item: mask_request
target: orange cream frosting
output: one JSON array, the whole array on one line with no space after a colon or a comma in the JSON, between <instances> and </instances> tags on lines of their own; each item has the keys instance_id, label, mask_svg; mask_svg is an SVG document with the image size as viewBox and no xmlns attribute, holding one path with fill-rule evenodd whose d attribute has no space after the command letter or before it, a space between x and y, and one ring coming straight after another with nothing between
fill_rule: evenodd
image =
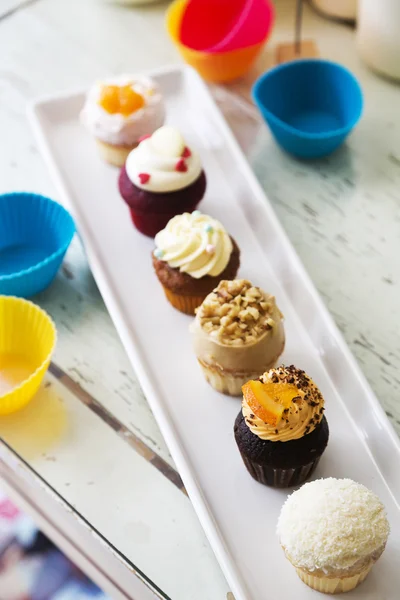
<instances>
[{"instance_id":1,"label":"orange cream frosting","mask_svg":"<svg viewBox=\"0 0 400 600\"><path fill-rule=\"evenodd\" d=\"M256 381L249 381L243 387L243 393L242 412L248 427L255 435L264 440L285 442L298 439L312 432L319 424L323 416L324 406L324 399L318 388L311 378L303 371L292 366L281 366L265 373Z\"/></svg>"}]
</instances>

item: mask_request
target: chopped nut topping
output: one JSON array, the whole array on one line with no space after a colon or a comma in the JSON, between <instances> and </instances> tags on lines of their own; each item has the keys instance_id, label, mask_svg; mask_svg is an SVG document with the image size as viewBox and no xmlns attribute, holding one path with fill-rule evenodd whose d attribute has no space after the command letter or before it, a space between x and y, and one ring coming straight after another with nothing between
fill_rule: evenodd
<instances>
[{"instance_id":1,"label":"chopped nut topping","mask_svg":"<svg viewBox=\"0 0 400 600\"><path fill-rule=\"evenodd\" d=\"M274 297L267 294L257 287L253 286L248 280L221 281L216 289L208 295L197 311L197 317L201 326L206 333L223 342L237 346L254 343L259 338L272 330L276 323L274 319L279 318L280 313L276 306Z\"/></svg>"}]
</instances>

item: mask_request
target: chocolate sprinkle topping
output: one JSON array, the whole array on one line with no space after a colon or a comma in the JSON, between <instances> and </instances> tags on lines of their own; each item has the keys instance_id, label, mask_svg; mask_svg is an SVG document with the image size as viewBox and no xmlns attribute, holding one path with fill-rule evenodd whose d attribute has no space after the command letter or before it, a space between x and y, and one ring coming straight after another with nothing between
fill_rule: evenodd
<instances>
[{"instance_id":1,"label":"chocolate sprinkle topping","mask_svg":"<svg viewBox=\"0 0 400 600\"><path fill-rule=\"evenodd\" d=\"M296 386L300 393L296 396L292 398L292 402L297 405L297 410L301 412L306 404L312 408L319 407L318 412L312 416L308 424L305 428L305 434L307 434L315 429L319 424L323 417L324 406L319 406L324 403L322 395L316 386L312 384L311 378L306 374L304 370L298 369L293 365L287 366L283 365L263 374L259 379L263 383L271 382L275 383L285 383ZM290 424L289 414L292 409L288 408L284 408L283 413L283 422ZM275 434L279 431L275 429ZM293 426L288 429L293 429Z\"/></svg>"}]
</instances>

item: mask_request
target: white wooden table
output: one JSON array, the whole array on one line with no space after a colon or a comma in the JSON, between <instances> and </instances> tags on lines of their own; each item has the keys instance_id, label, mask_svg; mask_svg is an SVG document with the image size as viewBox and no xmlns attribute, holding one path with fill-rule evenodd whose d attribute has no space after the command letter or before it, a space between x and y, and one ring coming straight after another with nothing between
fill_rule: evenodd
<instances>
[{"instance_id":1,"label":"white wooden table","mask_svg":"<svg viewBox=\"0 0 400 600\"><path fill-rule=\"evenodd\" d=\"M34 299L52 315L58 325L59 343L45 386L24 412L0 420L0 483L29 510L48 533L114 598L193 600L230 600L229 590L199 524L171 458L120 343L89 270L81 245L76 237L53 287ZM322 55L344 63L358 76L366 94L365 116L345 147L328 159L311 163L298 162L280 152L251 107L239 113L236 109L228 115L278 215L393 424L400 434L400 376L396 367L400 360L398 301L400 296L400 89L393 84L377 78L364 67L356 55L352 28L328 22L305 10L305 33L317 40ZM0 192L24 189L58 198L24 117L26 102L36 96L86 85L108 73L140 71L180 60L164 31L165 4L131 10L93 0L0 0ZM258 67L259 71L271 64L275 42L291 40L294 0L277 0L278 19L274 35ZM246 97L256 70L247 80L230 86L230 92ZM257 132L257 144L248 146Z\"/></svg>"}]
</instances>

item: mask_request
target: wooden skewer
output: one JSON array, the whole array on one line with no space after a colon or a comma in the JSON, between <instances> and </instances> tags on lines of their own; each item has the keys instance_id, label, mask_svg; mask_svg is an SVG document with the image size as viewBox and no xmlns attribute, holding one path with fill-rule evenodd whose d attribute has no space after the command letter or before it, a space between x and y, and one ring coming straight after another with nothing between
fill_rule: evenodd
<instances>
[{"instance_id":1,"label":"wooden skewer","mask_svg":"<svg viewBox=\"0 0 400 600\"><path fill-rule=\"evenodd\" d=\"M297 0L296 14L295 31L295 51L296 55L301 55L301 46L302 24L303 2L303 0Z\"/></svg>"},{"instance_id":2,"label":"wooden skewer","mask_svg":"<svg viewBox=\"0 0 400 600\"><path fill-rule=\"evenodd\" d=\"M276 51L276 63L279 64L300 58L314 58L319 56L318 48L313 40L303 40L302 37L303 13L303 0L296 0L296 9L295 24L294 41L278 44Z\"/></svg>"}]
</instances>

